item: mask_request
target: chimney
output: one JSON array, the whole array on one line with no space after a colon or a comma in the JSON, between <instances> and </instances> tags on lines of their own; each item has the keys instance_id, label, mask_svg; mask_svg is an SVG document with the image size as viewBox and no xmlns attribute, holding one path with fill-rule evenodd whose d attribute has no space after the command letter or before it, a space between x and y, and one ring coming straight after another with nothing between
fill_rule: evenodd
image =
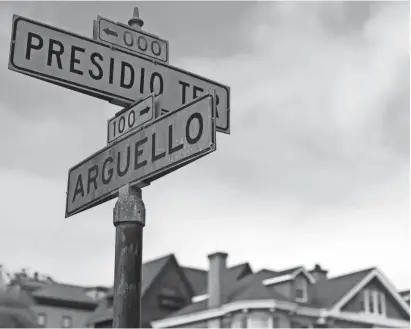
<instances>
[{"instance_id":1,"label":"chimney","mask_svg":"<svg viewBox=\"0 0 411 329\"><path fill-rule=\"evenodd\" d=\"M316 282L318 282L322 280L326 280L327 279L327 275L328 271L321 268L322 267L318 264L316 264L314 268L310 271L309 271L311 275L315 278Z\"/></svg>"},{"instance_id":2,"label":"chimney","mask_svg":"<svg viewBox=\"0 0 411 329\"><path fill-rule=\"evenodd\" d=\"M215 308L220 306L224 303L222 290L223 286L223 277L226 271L226 261L228 254L221 252L218 252L208 255L209 261L209 266L207 286L208 292L208 308Z\"/></svg>"}]
</instances>

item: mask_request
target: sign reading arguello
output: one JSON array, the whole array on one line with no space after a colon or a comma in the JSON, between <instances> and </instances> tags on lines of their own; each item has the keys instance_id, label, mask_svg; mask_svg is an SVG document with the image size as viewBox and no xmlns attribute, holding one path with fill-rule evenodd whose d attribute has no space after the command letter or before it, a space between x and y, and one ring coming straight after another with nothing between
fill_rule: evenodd
<instances>
[{"instance_id":1,"label":"sign reading arguello","mask_svg":"<svg viewBox=\"0 0 411 329\"><path fill-rule=\"evenodd\" d=\"M89 208L116 196L118 188L126 184L136 184L145 180L152 181L158 175L175 167L180 167L216 149L215 109L213 95L205 95L173 112L164 115L143 128L115 141L111 144L69 170L66 217Z\"/></svg>"}]
</instances>

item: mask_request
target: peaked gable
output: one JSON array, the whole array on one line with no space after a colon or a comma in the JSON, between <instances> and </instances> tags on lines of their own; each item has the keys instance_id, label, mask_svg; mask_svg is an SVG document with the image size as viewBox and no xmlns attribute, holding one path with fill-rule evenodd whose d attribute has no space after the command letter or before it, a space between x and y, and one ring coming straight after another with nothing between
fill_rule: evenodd
<instances>
[{"instance_id":1,"label":"peaked gable","mask_svg":"<svg viewBox=\"0 0 411 329\"><path fill-rule=\"evenodd\" d=\"M292 313L296 312L300 315L330 318L332 321L337 320L346 325L348 322L367 327L373 326L392 327L409 327L409 316L394 317L370 316L362 313L358 314L349 310L345 311L344 307L358 288L372 275L379 275L383 277L377 269L372 268L333 278L320 280L314 284L309 285L315 297L315 302L310 301L302 304L293 300L275 289L278 285L268 286L264 284L264 280L271 277L279 272L264 270L247 276L242 279L224 285L222 293L226 298L222 306L217 309L209 309L206 300L195 302L159 321L154 322L156 327L162 328L184 326L193 322L203 323L207 319L223 316L228 313L250 308L261 309L281 308ZM295 273L299 268L280 272L284 276ZM391 293L391 291L383 280L380 284ZM297 273L297 277L304 277L302 271ZM394 291L399 299L399 294Z\"/></svg>"},{"instance_id":2,"label":"peaked gable","mask_svg":"<svg viewBox=\"0 0 411 329\"><path fill-rule=\"evenodd\" d=\"M142 264L141 289L141 295L143 296L148 289L149 289L156 278L159 275L166 265L168 261L170 261L173 257L175 260L174 254L170 254L151 261L146 262Z\"/></svg>"},{"instance_id":3,"label":"peaked gable","mask_svg":"<svg viewBox=\"0 0 411 329\"><path fill-rule=\"evenodd\" d=\"M237 280L241 279L246 276L253 273L250 265L248 264L250 263L244 263L228 268L229 272L230 270L230 275L232 275L235 280Z\"/></svg>"},{"instance_id":4,"label":"peaked gable","mask_svg":"<svg viewBox=\"0 0 411 329\"><path fill-rule=\"evenodd\" d=\"M303 266L298 266L300 267L296 267L277 272L276 272L270 277L266 279L262 282L266 285L271 285L288 281L294 280L297 276L302 275L304 275L310 283L314 284L316 280L315 279Z\"/></svg>"},{"instance_id":5,"label":"peaked gable","mask_svg":"<svg viewBox=\"0 0 411 329\"><path fill-rule=\"evenodd\" d=\"M319 307L327 308L328 309L333 308L335 304L339 302L342 298L374 270L371 268L348 274L332 278L326 280L322 280L313 285L309 290L312 297L312 302Z\"/></svg>"},{"instance_id":6,"label":"peaked gable","mask_svg":"<svg viewBox=\"0 0 411 329\"><path fill-rule=\"evenodd\" d=\"M164 275L166 271L165 270L166 268L171 269L171 267L173 268L189 292L190 298L194 296L195 295L195 291L192 284L191 283L188 279L186 273L183 269L179 264L175 256L174 255L170 255L170 256L157 275L152 279L151 286L154 286L158 280L160 276ZM148 287L147 290L145 291L148 291Z\"/></svg>"},{"instance_id":7,"label":"peaked gable","mask_svg":"<svg viewBox=\"0 0 411 329\"><path fill-rule=\"evenodd\" d=\"M183 270L185 275L190 282L194 291L195 296L196 295L200 295L206 288L207 282L207 271L200 269L193 268L189 267L182 267L182 271Z\"/></svg>"},{"instance_id":8,"label":"peaked gable","mask_svg":"<svg viewBox=\"0 0 411 329\"><path fill-rule=\"evenodd\" d=\"M358 295L365 289L371 285L374 289L382 291L386 294L386 298L389 304L390 310L389 316L398 318L399 314L401 319L405 318L409 321L410 311L409 306L403 299L390 282L383 274L382 272L375 268L370 272L359 282L349 291L341 298L339 302L334 305L334 310L343 310L344 308L350 301L355 300Z\"/></svg>"},{"instance_id":9,"label":"peaked gable","mask_svg":"<svg viewBox=\"0 0 411 329\"><path fill-rule=\"evenodd\" d=\"M380 306L384 308L384 317L394 319L405 320L409 321L409 315L402 308L391 294L387 288L383 285L377 277L375 277L369 282L360 290L341 308L341 312L365 313L365 306L368 310L371 302L374 312L380 316L378 308ZM384 298L383 302L379 301L379 303L375 304L373 294L377 294L377 298L379 298L378 294L383 294ZM364 293L368 294L367 298L370 298L367 300L364 299L365 295ZM365 305L366 301L369 305Z\"/></svg>"}]
</instances>

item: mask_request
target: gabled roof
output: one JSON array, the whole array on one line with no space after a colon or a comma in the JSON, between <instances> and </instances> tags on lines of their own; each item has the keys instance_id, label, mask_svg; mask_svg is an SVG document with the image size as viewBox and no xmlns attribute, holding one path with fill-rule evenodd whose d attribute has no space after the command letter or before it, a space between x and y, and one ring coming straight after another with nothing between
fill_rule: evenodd
<instances>
[{"instance_id":1,"label":"gabled roof","mask_svg":"<svg viewBox=\"0 0 411 329\"><path fill-rule=\"evenodd\" d=\"M161 272L167 263L167 262L173 258L175 259L174 254L170 254L157 259L156 259L146 262L142 265L142 278L141 295L143 296L155 279Z\"/></svg>"},{"instance_id":2,"label":"gabled roof","mask_svg":"<svg viewBox=\"0 0 411 329\"><path fill-rule=\"evenodd\" d=\"M326 308L330 308L334 306L343 296L357 285L363 279L370 273L375 269L373 268L363 270L343 275L325 280L321 280L314 285L310 286L310 293L314 294L315 298L313 303L317 306Z\"/></svg>"},{"instance_id":3,"label":"gabled roof","mask_svg":"<svg viewBox=\"0 0 411 329\"><path fill-rule=\"evenodd\" d=\"M277 292L266 288L261 282L268 277L272 276L273 272L274 271L263 270L246 276L237 281L233 279L230 281L226 281L226 284L222 286L223 290L222 295L225 303L229 303L237 301L246 300L276 299L287 301L290 299ZM173 317L205 310L208 308L208 300L203 300L199 302L193 303L182 309L173 313L168 317ZM232 279L236 275L231 275Z\"/></svg>"},{"instance_id":4,"label":"gabled roof","mask_svg":"<svg viewBox=\"0 0 411 329\"><path fill-rule=\"evenodd\" d=\"M345 305L366 286L371 280L375 279L379 281L383 286L386 290L397 303L408 317L410 316L410 310L409 306L400 295L392 284L384 275L378 268L373 268L370 273L369 273L359 282L340 299L333 307L333 311L339 311Z\"/></svg>"},{"instance_id":5,"label":"gabled roof","mask_svg":"<svg viewBox=\"0 0 411 329\"><path fill-rule=\"evenodd\" d=\"M192 304L170 315L162 320L154 321L156 327L164 328L170 326L177 326L205 320L212 317L222 316L233 311L251 308L280 308L305 315L319 317L332 317L350 321L356 321L388 327L402 327L407 324L407 321L392 319L366 319L359 316L352 318L352 314L345 312L341 312L339 308L350 300L370 280L375 277L382 283L398 302L407 314L409 314L409 307L379 270L375 268L371 268L331 278L324 278L308 286L310 299L307 303L297 303L289 297L282 295L275 285L271 286L264 285L263 281L274 276L285 276L299 272L302 266L282 271L271 271L265 269L236 281L232 281L222 286L224 303L221 307L209 309L207 299Z\"/></svg>"},{"instance_id":6,"label":"gabled roof","mask_svg":"<svg viewBox=\"0 0 411 329\"><path fill-rule=\"evenodd\" d=\"M155 278L160 274L162 269L164 268L168 261L175 257L172 253L159 258L146 262L142 264L142 270L141 295L143 296L148 289L151 285ZM113 297L113 287L111 287L107 293L107 297Z\"/></svg>"},{"instance_id":7,"label":"gabled roof","mask_svg":"<svg viewBox=\"0 0 411 329\"><path fill-rule=\"evenodd\" d=\"M252 270L250 265L248 264L250 263L243 263L228 268L231 274L234 278L236 280L240 279L246 275L252 273Z\"/></svg>"},{"instance_id":8,"label":"gabled roof","mask_svg":"<svg viewBox=\"0 0 411 329\"><path fill-rule=\"evenodd\" d=\"M191 284L193 288L195 296L196 295L200 295L206 287L207 283L207 271L200 269L193 268L189 267L182 267L184 273Z\"/></svg>"},{"instance_id":9,"label":"gabled roof","mask_svg":"<svg viewBox=\"0 0 411 329\"><path fill-rule=\"evenodd\" d=\"M97 305L97 302L86 294L85 288L79 286L55 283L51 284L48 284L43 287L36 290L31 293L34 298L41 298L55 300L83 303L94 305Z\"/></svg>"},{"instance_id":10,"label":"gabled roof","mask_svg":"<svg viewBox=\"0 0 411 329\"><path fill-rule=\"evenodd\" d=\"M300 267L295 267L274 273L271 277L265 279L263 283L266 285L271 285L288 281L293 280L299 275L302 274L311 282L309 283L315 283L315 279L312 274L307 271L303 266L298 266Z\"/></svg>"},{"instance_id":11,"label":"gabled roof","mask_svg":"<svg viewBox=\"0 0 411 329\"><path fill-rule=\"evenodd\" d=\"M291 302L291 299L283 295L278 291L266 287L263 283L264 280L277 276L289 275L297 271L302 267L293 268L281 271L273 271L265 269L241 279L236 282L231 281L231 284L227 284L223 293L225 297L225 303L238 301L272 299ZM330 308L336 303L349 291L374 269L367 269L361 271L324 280L310 286L311 295L317 297L311 304L311 306L321 308ZM207 309L207 300L191 304L169 316L169 318L200 311Z\"/></svg>"},{"instance_id":12,"label":"gabled roof","mask_svg":"<svg viewBox=\"0 0 411 329\"><path fill-rule=\"evenodd\" d=\"M268 289L263 283L264 278L266 278L267 273L263 272L258 272L252 276L250 276L248 282L243 289L236 289L235 284L233 287L233 295L231 298L231 302L237 301L254 300L273 299L285 301L289 301L290 299L279 292L273 289ZM236 286L240 286L243 282L239 281Z\"/></svg>"},{"instance_id":13,"label":"gabled roof","mask_svg":"<svg viewBox=\"0 0 411 329\"><path fill-rule=\"evenodd\" d=\"M287 269L285 269L280 271L276 271L276 275L274 276L281 276L291 274L298 270L302 268L302 266L296 266L298 267L294 267Z\"/></svg>"}]
</instances>

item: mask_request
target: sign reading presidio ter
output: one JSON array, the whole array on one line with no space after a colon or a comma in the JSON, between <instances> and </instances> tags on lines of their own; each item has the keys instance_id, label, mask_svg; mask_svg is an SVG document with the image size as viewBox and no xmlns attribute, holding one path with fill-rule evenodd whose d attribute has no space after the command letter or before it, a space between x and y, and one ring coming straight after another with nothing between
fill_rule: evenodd
<instances>
[{"instance_id":1,"label":"sign reading presidio ter","mask_svg":"<svg viewBox=\"0 0 411 329\"><path fill-rule=\"evenodd\" d=\"M183 105L212 90L216 91L216 103L217 130L226 133L230 133L230 122L229 118L230 104L230 91L229 87L169 65L159 62L155 64L152 60L140 55L119 49L111 49L109 45L25 18L14 15L13 20L12 39L9 63L9 69L81 92L107 100L115 100L128 104L151 93L161 96L161 103L168 112L176 110Z\"/></svg>"},{"instance_id":2,"label":"sign reading presidio ter","mask_svg":"<svg viewBox=\"0 0 411 329\"><path fill-rule=\"evenodd\" d=\"M179 168L197 158L216 150L215 107L215 101L212 95L207 94L173 112L163 115L147 126L113 142L113 144L106 147L74 167L69 172L66 208L66 218L115 197L120 187L126 184L133 185L146 180L150 181L162 173Z\"/></svg>"}]
</instances>

